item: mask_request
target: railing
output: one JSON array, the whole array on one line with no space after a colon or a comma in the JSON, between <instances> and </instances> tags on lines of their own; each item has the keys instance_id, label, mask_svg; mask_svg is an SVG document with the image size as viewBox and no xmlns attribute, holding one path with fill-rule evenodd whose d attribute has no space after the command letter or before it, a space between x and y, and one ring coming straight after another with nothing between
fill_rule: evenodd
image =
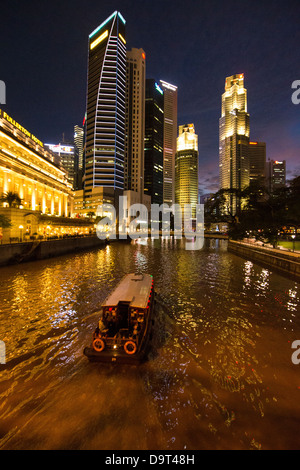
<instances>
[{"instance_id":1,"label":"railing","mask_svg":"<svg viewBox=\"0 0 300 470\"><path fill-rule=\"evenodd\" d=\"M230 245L235 244L238 246L244 246L253 250L255 250L259 252L267 252L274 256L278 258L287 259L289 259L293 261L298 262L300 261L300 252L295 251L291 251L287 249L282 249L274 248L270 246L267 246L263 244L261 245L254 242L249 241L245 240L241 241L230 240Z\"/></svg>"},{"instance_id":2,"label":"railing","mask_svg":"<svg viewBox=\"0 0 300 470\"><path fill-rule=\"evenodd\" d=\"M10 237L8 242L6 242L2 243L0 239L0 246L2 245L21 244L32 243L36 241L40 241L42 242L47 241L67 239L84 238L90 237L94 237L97 235L94 233L90 234L77 234L71 235L55 236L35 237L31 237L27 239L22 239L22 240L18 237Z\"/></svg>"}]
</instances>

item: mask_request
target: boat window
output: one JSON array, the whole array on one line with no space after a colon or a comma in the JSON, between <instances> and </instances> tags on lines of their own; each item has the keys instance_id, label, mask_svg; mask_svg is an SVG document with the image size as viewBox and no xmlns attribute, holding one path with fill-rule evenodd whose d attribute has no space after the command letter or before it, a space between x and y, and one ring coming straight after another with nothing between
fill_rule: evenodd
<instances>
[{"instance_id":1,"label":"boat window","mask_svg":"<svg viewBox=\"0 0 300 470\"><path fill-rule=\"evenodd\" d=\"M129 304L128 302L119 302L118 307L118 315L120 328L128 328Z\"/></svg>"}]
</instances>

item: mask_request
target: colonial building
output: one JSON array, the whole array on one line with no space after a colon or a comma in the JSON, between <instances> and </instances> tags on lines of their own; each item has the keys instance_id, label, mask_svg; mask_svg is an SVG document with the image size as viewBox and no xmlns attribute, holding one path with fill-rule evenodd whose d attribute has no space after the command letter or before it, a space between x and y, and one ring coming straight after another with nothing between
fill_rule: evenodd
<instances>
[{"instance_id":1,"label":"colonial building","mask_svg":"<svg viewBox=\"0 0 300 470\"><path fill-rule=\"evenodd\" d=\"M72 186L68 181L65 170L60 166L56 156L52 152L45 148L42 142L5 112L0 109L0 186L1 208L0 213L10 220L12 227L5 232L9 238L20 237L20 231L23 235L32 233L32 230L26 232L34 222L27 223L32 219L31 214L47 216L49 222L51 217L69 218L73 212L73 199ZM17 205L6 196L14 192L20 199L18 203L19 212L9 207ZM46 227L52 225L47 223Z\"/></svg>"}]
</instances>

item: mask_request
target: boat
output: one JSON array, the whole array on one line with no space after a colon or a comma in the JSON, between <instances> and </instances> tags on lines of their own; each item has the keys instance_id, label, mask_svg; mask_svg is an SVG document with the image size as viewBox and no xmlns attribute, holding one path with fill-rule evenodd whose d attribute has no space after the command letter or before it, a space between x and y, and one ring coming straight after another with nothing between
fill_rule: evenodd
<instances>
[{"instance_id":1,"label":"boat","mask_svg":"<svg viewBox=\"0 0 300 470\"><path fill-rule=\"evenodd\" d=\"M119 363L138 364L146 360L150 345L152 333L152 327L154 323L154 312L155 296L153 276L149 274L127 274L122 279L111 294L107 297L99 312L99 322L93 334L91 345L83 350L90 362L112 362Z\"/></svg>"}]
</instances>

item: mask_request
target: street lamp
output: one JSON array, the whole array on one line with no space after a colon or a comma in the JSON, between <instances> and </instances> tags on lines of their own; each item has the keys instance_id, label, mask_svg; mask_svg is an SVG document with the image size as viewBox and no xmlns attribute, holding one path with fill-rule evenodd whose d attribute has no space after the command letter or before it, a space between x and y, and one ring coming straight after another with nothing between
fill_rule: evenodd
<instances>
[{"instance_id":1,"label":"street lamp","mask_svg":"<svg viewBox=\"0 0 300 470\"><path fill-rule=\"evenodd\" d=\"M293 253L295 250L295 239L296 235L294 234L292 235L291 236L293 240Z\"/></svg>"}]
</instances>

